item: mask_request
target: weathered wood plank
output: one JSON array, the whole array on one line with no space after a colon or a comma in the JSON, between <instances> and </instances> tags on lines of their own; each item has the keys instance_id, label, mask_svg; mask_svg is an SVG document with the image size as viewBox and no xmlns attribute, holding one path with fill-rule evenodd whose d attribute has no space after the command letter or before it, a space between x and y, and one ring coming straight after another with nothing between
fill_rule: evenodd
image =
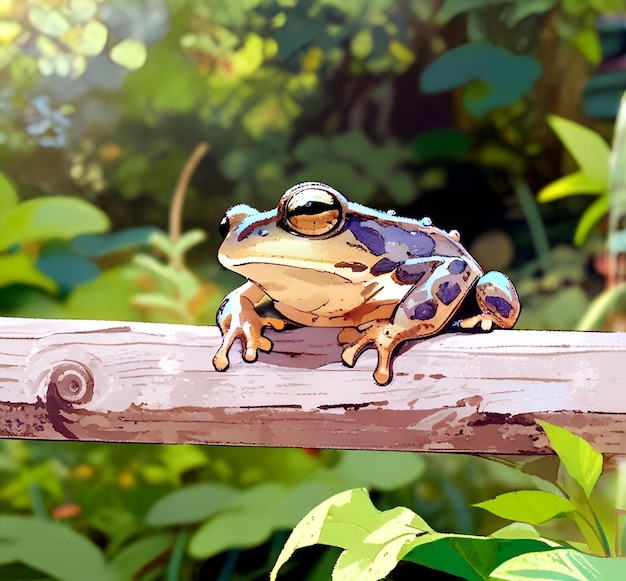
<instances>
[{"instance_id":1,"label":"weathered wood plank","mask_svg":"<svg viewBox=\"0 0 626 581\"><path fill-rule=\"evenodd\" d=\"M244 364L235 352L231 369L224 373L215 372L210 362L220 340L217 328L159 324L3 318L0 322L0 427L1 437L216 444L500 453L546 453L546 440L534 420L541 417L575 430L604 452L626 454L626 333L499 331L484 335L450 334L415 343L395 358L395 379L386 387L377 386L372 379L375 352L367 351L353 370L342 366L334 329L302 329L281 333L268 333L276 345L272 354L263 354L255 364ZM94 387L82 379L91 374Z\"/></svg>"}]
</instances>

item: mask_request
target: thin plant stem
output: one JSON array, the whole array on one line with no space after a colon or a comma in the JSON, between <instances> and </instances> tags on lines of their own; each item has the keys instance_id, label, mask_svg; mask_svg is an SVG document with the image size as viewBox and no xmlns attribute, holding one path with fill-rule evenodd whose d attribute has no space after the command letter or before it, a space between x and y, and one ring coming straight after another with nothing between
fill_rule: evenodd
<instances>
[{"instance_id":1,"label":"thin plant stem","mask_svg":"<svg viewBox=\"0 0 626 581\"><path fill-rule=\"evenodd\" d=\"M201 159L206 155L209 150L209 144L205 142L201 142L197 146L187 161L178 179L172 198L169 216L169 237L172 244L174 244L179 240L182 230L182 215L185 197L190 180ZM176 268L183 268L182 257L174 259L178 264L172 264Z\"/></svg>"},{"instance_id":2,"label":"thin plant stem","mask_svg":"<svg viewBox=\"0 0 626 581\"><path fill-rule=\"evenodd\" d=\"M189 534L187 528L181 528L176 539L168 564L166 575L166 581L178 581L180 577L180 571Z\"/></svg>"},{"instance_id":3,"label":"thin plant stem","mask_svg":"<svg viewBox=\"0 0 626 581\"><path fill-rule=\"evenodd\" d=\"M33 482L29 484L28 489L32 504L33 514L38 518L47 519L48 517L43 500L39 486Z\"/></svg>"},{"instance_id":4,"label":"thin plant stem","mask_svg":"<svg viewBox=\"0 0 626 581\"><path fill-rule=\"evenodd\" d=\"M548 268L550 260L550 246L543 222L536 202L528 185L525 181L519 181L515 189L521 207L527 222L535 252L542 267Z\"/></svg>"}]
</instances>

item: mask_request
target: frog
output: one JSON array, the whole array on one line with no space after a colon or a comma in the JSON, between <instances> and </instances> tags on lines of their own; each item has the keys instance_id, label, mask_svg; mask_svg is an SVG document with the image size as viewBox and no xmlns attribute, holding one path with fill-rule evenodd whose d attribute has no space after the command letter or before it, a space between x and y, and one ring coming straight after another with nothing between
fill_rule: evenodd
<instances>
[{"instance_id":1,"label":"frog","mask_svg":"<svg viewBox=\"0 0 626 581\"><path fill-rule=\"evenodd\" d=\"M488 332L495 328L512 328L522 308L515 287L506 274L496 271L485 272L461 243L459 231L437 228L429 217L419 219L400 217L393 211L383 212L349 200L331 186L318 182L304 182L291 187L281 197L275 210L261 211L244 204L235 205L226 212L219 227L223 240L218 251L218 260L227 269L245 277L247 281L226 296L217 311L216 320L222 334L222 342L213 359L214 369L225 372L229 366L229 351L238 338L242 344L242 359L247 362L256 362L259 351L270 352L274 344L262 333L269 328L279 331L293 327L332 327L338 329L337 341L342 347L341 360L352 368L363 351L375 347L378 361L373 376L377 384L386 386L393 378L392 361L398 346L406 341L427 339L444 331Z\"/></svg>"}]
</instances>

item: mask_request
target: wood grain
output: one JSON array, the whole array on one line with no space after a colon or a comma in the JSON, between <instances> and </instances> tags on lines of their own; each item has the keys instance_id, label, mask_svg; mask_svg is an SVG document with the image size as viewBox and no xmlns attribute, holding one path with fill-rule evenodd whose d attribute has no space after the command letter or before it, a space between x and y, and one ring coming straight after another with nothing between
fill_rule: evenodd
<instances>
[{"instance_id":1,"label":"wood grain","mask_svg":"<svg viewBox=\"0 0 626 581\"><path fill-rule=\"evenodd\" d=\"M2 437L144 442L189 443L487 453L547 453L546 440L534 419L541 418L569 427L605 453L626 454L626 334L530 331L497 331L487 334L449 334L418 342L401 350L394 362L395 377L389 385L381 388L372 379L375 351L364 352L353 370L341 365L335 329L301 329L268 335L274 342L274 351L252 364L243 363L235 347L229 371L216 373L210 361L221 339L217 328L141 323L0 318L0 433ZM85 384L86 394L72 394L83 368L93 380L93 388Z\"/></svg>"}]
</instances>

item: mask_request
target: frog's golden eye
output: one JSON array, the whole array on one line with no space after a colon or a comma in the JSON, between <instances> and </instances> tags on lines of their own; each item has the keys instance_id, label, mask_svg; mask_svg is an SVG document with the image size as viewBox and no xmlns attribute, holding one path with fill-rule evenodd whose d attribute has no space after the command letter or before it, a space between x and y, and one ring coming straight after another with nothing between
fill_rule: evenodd
<instances>
[{"instance_id":1,"label":"frog's golden eye","mask_svg":"<svg viewBox=\"0 0 626 581\"><path fill-rule=\"evenodd\" d=\"M296 234L311 237L324 236L336 229L342 223L343 215L343 207L338 198L326 190L312 188L299 191L286 200L284 206L283 223L286 228Z\"/></svg>"}]
</instances>

